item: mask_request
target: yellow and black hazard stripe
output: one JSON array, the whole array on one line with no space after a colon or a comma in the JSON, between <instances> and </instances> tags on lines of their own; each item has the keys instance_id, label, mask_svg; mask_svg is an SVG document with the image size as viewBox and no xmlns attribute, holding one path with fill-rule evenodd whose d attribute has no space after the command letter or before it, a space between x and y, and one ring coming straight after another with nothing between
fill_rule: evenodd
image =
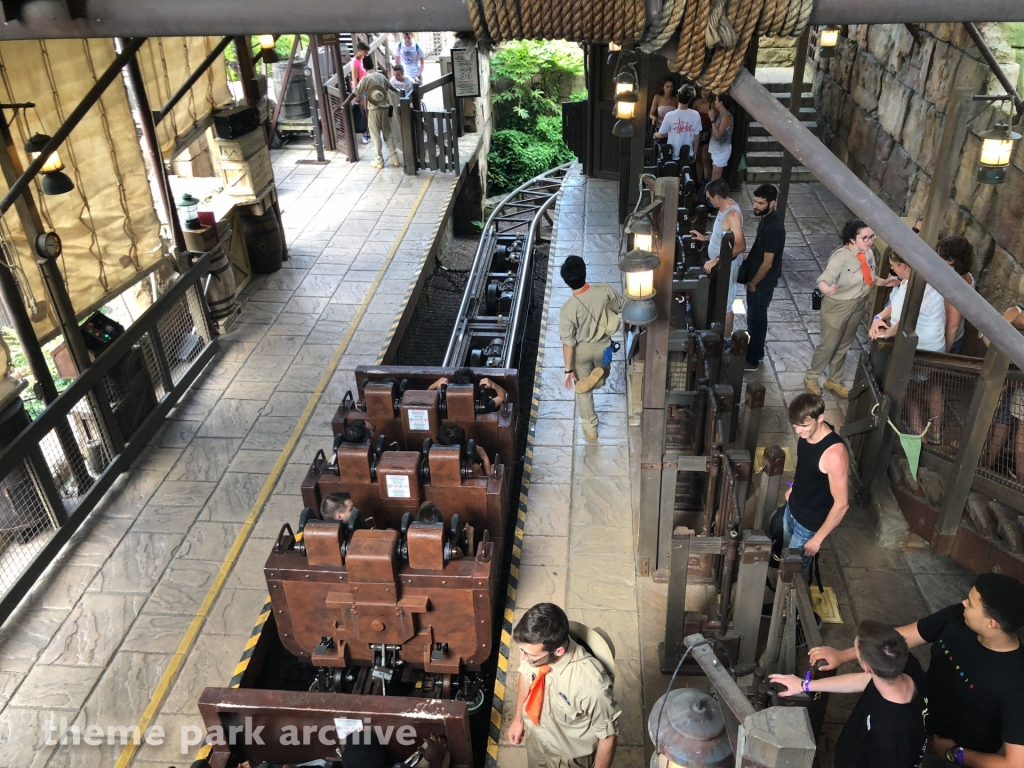
<instances>
[{"instance_id":1,"label":"yellow and black hazard stripe","mask_svg":"<svg viewBox=\"0 0 1024 768\"><path fill-rule=\"evenodd\" d=\"M250 663L265 626L272 613L272 606L271 599L268 595L246 643L242 654L234 670L233 675L229 683L229 688L239 688ZM195 760L204 760L208 758L212 749L211 745L205 744L198 750Z\"/></svg>"},{"instance_id":2,"label":"yellow and black hazard stripe","mask_svg":"<svg viewBox=\"0 0 1024 768\"><path fill-rule=\"evenodd\" d=\"M538 358L532 396L526 449L513 543L510 562L508 584L503 615L496 678L494 686L486 756L486 768L497 768L497 757L502 722L512 636L513 620L516 603L523 541L527 516L537 422L539 414L540 372L547 338L554 269L554 257L553 246L557 239L557 227L558 217L556 212L549 253L548 268L538 346Z\"/></svg>"}]
</instances>

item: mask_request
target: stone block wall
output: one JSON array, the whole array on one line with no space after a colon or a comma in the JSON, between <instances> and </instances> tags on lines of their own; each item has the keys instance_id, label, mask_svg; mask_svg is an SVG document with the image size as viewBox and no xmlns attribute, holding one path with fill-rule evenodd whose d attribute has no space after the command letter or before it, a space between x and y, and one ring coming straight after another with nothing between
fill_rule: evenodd
<instances>
[{"instance_id":1,"label":"stone block wall","mask_svg":"<svg viewBox=\"0 0 1024 768\"><path fill-rule=\"evenodd\" d=\"M952 158L937 157L937 150L953 91L963 86L978 94L1003 92L961 24L936 24L919 26L919 43L906 25L850 25L847 37L841 37L835 58L818 61L814 79L815 105L821 119L823 141L877 194L899 215L915 217L924 212L933 171L939 163L956 162L959 168L942 233L965 235L975 247L974 276L979 279L979 291L999 310L1024 299L1024 150L1018 145L1004 185L980 185L975 179L981 143L977 135L1007 118L1008 112L978 104L965 141ZM980 29L1013 83L1017 81L1020 71L998 25L982 25Z\"/></svg>"},{"instance_id":2,"label":"stone block wall","mask_svg":"<svg viewBox=\"0 0 1024 768\"><path fill-rule=\"evenodd\" d=\"M794 37L775 37L761 36L758 41L757 68L789 68L793 66L795 58L798 38Z\"/></svg>"}]
</instances>

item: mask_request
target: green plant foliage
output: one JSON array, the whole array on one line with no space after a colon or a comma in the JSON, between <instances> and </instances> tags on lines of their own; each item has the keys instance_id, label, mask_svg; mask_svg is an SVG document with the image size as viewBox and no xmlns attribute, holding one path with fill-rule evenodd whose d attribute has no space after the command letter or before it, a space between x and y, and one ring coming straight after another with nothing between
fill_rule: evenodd
<instances>
[{"instance_id":1,"label":"green plant foliage","mask_svg":"<svg viewBox=\"0 0 1024 768\"><path fill-rule=\"evenodd\" d=\"M508 111L497 131L493 134L488 162L490 187L497 193L512 190L531 178L559 164L572 160L573 156L561 139L561 91L569 81L583 74L582 51L575 45L558 41L527 41L506 42L491 58L492 101L499 105L508 105ZM586 98L586 91L574 92L569 98L574 101Z\"/></svg>"},{"instance_id":2,"label":"green plant foliage","mask_svg":"<svg viewBox=\"0 0 1024 768\"><path fill-rule=\"evenodd\" d=\"M35 394L35 387L36 379L32 373L19 341L11 328L3 327L2 335L10 350L12 372L16 378L26 380L30 385L20 394L26 405L27 414L34 420L46 408L42 400L37 398ZM58 373L51 357L54 348L60 344L60 338L50 343L44 347L44 356L58 392L62 392L71 384L73 380L62 378Z\"/></svg>"},{"instance_id":3,"label":"green plant foliage","mask_svg":"<svg viewBox=\"0 0 1024 768\"><path fill-rule=\"evenodd\" d=\"M225 50L224 55L227 62L227 81L236 82L239 78L237 58L234 44L230 44ZM280 35L275 42L275 50L281 60L285 62L290 54L295 35ZM250 39L252 46L253 57L261 50L258 41L258 35L251 35ZM302 35L300 44L302 51L309 46L309 35ZM262 74L263 68L262 63L256 63L257 74Z\"/></svg>"}]
</instances>

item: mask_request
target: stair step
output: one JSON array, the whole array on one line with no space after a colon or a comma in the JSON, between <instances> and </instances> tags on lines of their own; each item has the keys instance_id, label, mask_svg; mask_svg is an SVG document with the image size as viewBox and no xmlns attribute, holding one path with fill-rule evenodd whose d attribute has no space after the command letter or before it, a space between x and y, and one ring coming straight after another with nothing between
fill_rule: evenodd
<instances>
[{"instance_id":1,"label":"stair step","mask_svg":"<svg viewBox=\"0 0 1024 768\"><path fill-rule=\"evenodd\" d=\"M781 151L783 148L780 142L773 136L748 136L746 146L747 153L756 152L774 152Z\"/></svg>"},{"instance_id":2,"label":"stair step","mask_svg":"<svg viewBox=\"0 0 1024 768\"><path fill-rule=\"evenodd\" d=\"M782 179L781 169L761 169L748 167L746 171L746 182L751 184L756 183L779 183ZM815 175L803 166L799 166L794 168L791 174L791 182L813 182L818 181Z\"/></svg>"},{"instance_id":3,"label":"stair step","mask_svg":"<svg viewBox=\"0 0 1024 768\"><path fill-rule=\"evenodd\" d=\"M809 88L802 93L802 105L805 107L813 102L814 93L812 89ZM777 92L773 94L777 99L788 107L791 98L791 94L788 90L784 92Z\"/></svg>"},{"instance_id":4,"label":"stair step","mask_svg":"<svg viewBox=\"0 0 1024 768\"><path fill-rule=\"evenodd\" d=\"M748 168L781 168L784 156L784 151L752 151L748 148L745 154Z\"/></svg>"},{"instance_id":5,"label":"stair step","mask_svg":"<svg viewBox=\"0 0 1024 768\"><path fill-rule=\"evenodd\" d=\"M748 137L753 137L757 136L761 137L770 136L769 132L758 122L750 122L748 130ZM804 120L800 123L815 135L818 135L818 126L816 120Z\"/></svg>"},{"instance_id":6,"label":"stair step","mask_svg":"<svg viewBox=\"0 0 1024 768\"><path fill-rule=\"evenodd\" d=\"M768 91L774 94L789 93L792 86L791 79L786 81L765 83L761 83ZM813 84L804 82L805 89L810 89Z\"/></svg>"}]
</instances>

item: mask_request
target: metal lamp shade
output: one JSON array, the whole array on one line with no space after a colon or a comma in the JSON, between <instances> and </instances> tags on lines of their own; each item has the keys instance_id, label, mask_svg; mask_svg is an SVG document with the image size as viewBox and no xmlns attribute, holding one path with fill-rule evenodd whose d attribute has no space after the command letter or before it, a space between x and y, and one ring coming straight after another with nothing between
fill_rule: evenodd
<instances>
[{"instance_id":1,"label":"metal lamp shade","mask_svg":"<svg viewBox=\"0 0 1024 768\"><path fill-rule=\"evenodd\" d=\"M622 120L620 119L614 124L612 132L615 137L622 138L631 138L634 134L634 128L631 120Z\"/></svg>"},{"instance_id":2,"label":"metal lamp shade","mask_svg":"<svg viewBox=\"0 0 1024 768\"><path fill-rule=\"evenodd\" d=\"M54 171L43 174L41 185L43 193L49 196L54 196L64 194L73 190L75 186L71 179L61 171Z\"/></svg>"},{"instance_id":3,"label":"metal lamp shade","mask_svg":"<svg viewBox=\"0 0 1024 768\"><path fill-rule=\"evenodd\" d=\"M626 323L634 325L644 325L648 324L657 318L657 311L655 303L652 299L634 300L628 299L623 306L622 317Z\"/></svg>"}]
</instances>

